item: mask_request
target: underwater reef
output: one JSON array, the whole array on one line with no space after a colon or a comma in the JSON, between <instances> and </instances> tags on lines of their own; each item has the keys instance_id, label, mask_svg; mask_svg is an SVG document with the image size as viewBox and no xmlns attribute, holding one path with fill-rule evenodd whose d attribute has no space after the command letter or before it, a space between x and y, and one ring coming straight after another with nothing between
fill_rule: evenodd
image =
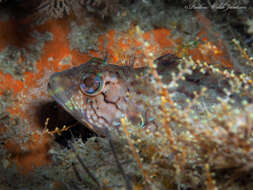
<instances>
[{"instance_id":1,"label":"underwater reef","mask_svg":"<svg viewBox=\"0 0 253 190\"><path fill-rule=\"evenodd\" d=\"M193 189L249 190L253 189L253 74L253 1L222 1L198 1L185 0L181 1L161 0L70 0L0 0L0 189L9 190L19 189L26 190L41 189L59 190L109 189L146 190L189 190ZM48 92L48 85L50 78L54 73L64 71L86 63L94 57L120 67L128 66L135 70L147 68L144 73L131 75L132 83L125 83L134 91L126 95L134 105L140 105L147 120L135 123L126 115L122 116L116 129L111 129L101 136L80 122L74 114L70 115ZM155 128L147 129L143 127L143 123L155 124Z\"/></svg>"}]
</instances>

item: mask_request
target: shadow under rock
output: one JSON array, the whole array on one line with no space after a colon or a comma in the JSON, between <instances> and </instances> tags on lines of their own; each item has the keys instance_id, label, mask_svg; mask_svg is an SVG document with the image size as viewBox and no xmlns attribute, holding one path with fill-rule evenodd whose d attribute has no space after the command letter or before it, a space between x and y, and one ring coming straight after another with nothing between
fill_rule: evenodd
<instances>
[{"instance_id":1,"label":"shadow under rock","mask_svg":"<svg viewBox=\"0 0 253 190\"><path fill-rule=\"evenodd\" d=\"M72 139L73 137L76 138L81 138L85 142L88 138L96 135L95 133L90 130L82 124L75 119L54 101L50 102L49 102L41 104L37 109L36 114L39 122L42 128L44 129L47 118L49 118L47 128L49 131L53 131L57 127L62 130L63 126L67 126L65 127L74 126L70 128L66 131L65 131L60 134L55 134L55 141L64 146L68 146L68 141Z\"/></svg>"}]
</instances>

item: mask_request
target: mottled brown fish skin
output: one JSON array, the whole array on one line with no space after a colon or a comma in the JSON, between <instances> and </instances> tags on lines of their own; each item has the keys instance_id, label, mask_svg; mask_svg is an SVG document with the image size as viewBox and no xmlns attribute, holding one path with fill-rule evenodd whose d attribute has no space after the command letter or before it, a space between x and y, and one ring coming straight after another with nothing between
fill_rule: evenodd
<instances>
[{"instance_id":1,"label":"mottled brown fish skin","mask_svg":"<svg viewBox=\"0 0 253 190\"><path fill-rule=\"evenodd\" d=\"M95 132L100 135L105 136L105 129L114 129L120 127L120 120L122 117L126 117L134 123L141 124L143 123L142 109L141 105L137 105L129 95L136 93L135 85L137 82L136 77L144 69L135 69L129 66L119 66L105 63L103 60L93 58L86 63L74 68L53 74L50 78L48 85L48 92L61 106L75 118Z\"/></svg>"}]
</instances>

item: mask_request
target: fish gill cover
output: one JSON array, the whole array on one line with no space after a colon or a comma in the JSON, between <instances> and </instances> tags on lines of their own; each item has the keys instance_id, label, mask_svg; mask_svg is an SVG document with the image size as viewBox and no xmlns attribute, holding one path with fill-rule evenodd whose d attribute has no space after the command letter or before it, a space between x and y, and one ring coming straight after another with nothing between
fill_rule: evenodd
<instances>
[{"instance_id":1,"label":"fish gill cover","mask_svg":"<svg viewBox=\"0 0 253 190\"><path fill-rule=\"evenodd\" d=\"M251 1L184 1L174 2L169 0L145 1L137 0L133 1L105 0L86 1L62 0L30 1L26 0L20 1L5 0L0 3L0 157L0 189L168 189L253 189L252 114L252 24L253 16ZM123 83L134 89L128 96L130 100L141 106L147 123L156 123L157 130L144 129L140 122L135 123L128 117L122 117L119 121L120 126L115 130L105 131L105 138L93 135L55 103L52 97L48 94L47 87L51 75L88 62L93 56L110 64L131 66L136 69L146 67L146 72L131 76L135 83ZM64 140L70 136L71 140Z\"/></svg>"}]
</instances>

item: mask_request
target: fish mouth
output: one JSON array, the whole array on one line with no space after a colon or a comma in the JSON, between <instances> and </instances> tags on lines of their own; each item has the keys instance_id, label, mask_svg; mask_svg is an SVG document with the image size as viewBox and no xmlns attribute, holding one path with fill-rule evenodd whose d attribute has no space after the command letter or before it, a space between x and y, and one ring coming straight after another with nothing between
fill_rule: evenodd
<instances>
[{"instance_id":1,"label":"fish mouth","mask_svg":"<svg viewBox=\"0 0 253 190\"><path fill-rule=\"evenodd\" d=\"M65 94L67 89L63 86L64 84L63 79L62 81L61 74L59 73L54 73L50 78L48 84L47 89L50 96L59 104L64 107L64 105L68 98Z\"/></svg>"},{"instance_id":2,"label":"fish mouth","mask_svg":"<svg viewBox=\"0 0 253 190\"><path fill-rule=\"evenodd\" d=\"M57 72L51 75L48 84L48 92L56 101L57 102L64 107L64 104L70 100L72 96L79 92L80 70L79 67L74 67L74 68L60 72Z\"/></svg>"}]
</instances>

